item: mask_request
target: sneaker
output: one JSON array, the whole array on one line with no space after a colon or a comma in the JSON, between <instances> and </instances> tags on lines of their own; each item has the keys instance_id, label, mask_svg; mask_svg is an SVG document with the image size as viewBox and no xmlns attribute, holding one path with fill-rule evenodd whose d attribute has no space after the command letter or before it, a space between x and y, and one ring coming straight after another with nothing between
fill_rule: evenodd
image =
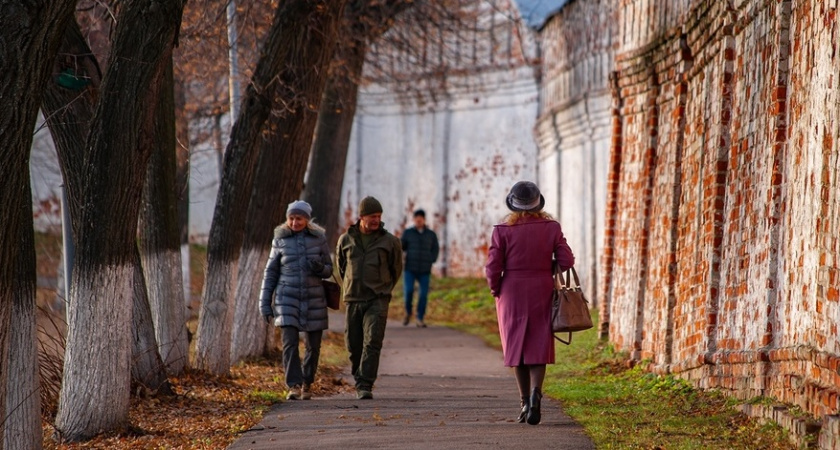
<instances>
[{"instance_id":1,"label":"sneaker","mask_svg":"<svg viewBox=\"0 0 840 450\"><path fill-rule=\"evenodd\" d=\"M308 384L304 384L301 389L301 393L300 396L302 400L310 400L312 397L311 390L311 386Z\"/></svg>"},{"instance_id":2,"label":"sneaker","mask_svg":"<svg viewBox=\"0 0 840 450\"><path fill-rule=\"evenodd\" d=\"M300 393L302 389L301 386L297 385L290 388L289 389L286 396L286 400L298 400L302 397Z\"/></svg>"},{"instance_id":3,"label":"sneaker","mask_svg":"<svg viewBox=\"0 0 840 450\"><path fill-rule=\"evenodd\" d=\"M373 399L373 395L371 391L366 389L358 389L357 392L357 399Z\"/></svg>"},{"instance_id":4,"label":"sneaker","mask_svg":"<svg viewBox=\"0 0 840 450\"><path fill-rule=\"evenodd\" d=\"M409 324L411 315L406 315L403 320L403 326L407 326Z\"/></svg>"},{"instance_id":5,"label":"sneaker","mask_svg":"<svg viewBox=\"0 0 840 450\"><path fill-rule=\"evenodd\" d=\"M419 318L416 322L416 326L420 328L427 328L427 326L423 320L419 320Z\"/></svg>"}]
</instances>

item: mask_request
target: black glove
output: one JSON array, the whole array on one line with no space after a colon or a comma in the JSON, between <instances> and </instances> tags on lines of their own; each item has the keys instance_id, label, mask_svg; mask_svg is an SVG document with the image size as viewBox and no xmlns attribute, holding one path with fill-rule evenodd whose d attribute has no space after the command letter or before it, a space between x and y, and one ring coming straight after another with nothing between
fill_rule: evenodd
<instances>
[{"instance_id":1,"label":"black glove","mask_svg":"<svg viewBox=\"0 0 840 450\"><path fill-rule=\"evenodd\" d=\"M270 314L267 314L263 316L267 324L271 324L273 322L274 316Z\"/></svg>"},{"instance_id":2,"label":"black glove","mask_svg":"<svg viewBox=\"0 0 840 450\"><path fill-rule=\"evenodd\" d=\"M324 272L325 264L318 260L309 260L308 263L310 271L314 274L319 275Z\"/></svg>"}]
</instances>

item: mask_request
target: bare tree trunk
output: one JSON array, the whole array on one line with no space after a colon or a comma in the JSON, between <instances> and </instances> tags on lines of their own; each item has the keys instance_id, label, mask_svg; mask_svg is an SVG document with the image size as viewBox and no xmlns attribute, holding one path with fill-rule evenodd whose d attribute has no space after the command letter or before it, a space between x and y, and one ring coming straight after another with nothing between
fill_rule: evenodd
<instances>
[{"instance_id":1,"label":"bare tree trunk","mask_svg":"<svg viewBox=\"0 0 840 450\"><path fill-rule=\"evenodd\" d=\"M25 235L32 233L31 199L29 173L29 159L32 137L44 87L47 82L65 23L72 13L75 2L67 0L8 1L0 2L0 64L3 68L3 81L0 85L0 95L3 111L0 115L0 210L7 213L0 228L0 362L0 418L6 418L7 389L9 378L8 352L10 337L10 320L15 303L24 289L34 289L34 269L28 275L31 279L18 279L21 266L34 259L34 246L30 243L27 248ZM0 440L0 450L4 447L5 438ZM34 297L30 297L24 300L34 302ZM0 433L5 434L0 423Z\"/></svg>"},{"instance_id":2,"label":"bare tree trunk","mask_svg":"<svg viewBox=\"0 0 840 450\"><path fill-rule=\"evenodd\" d=\"M315 215L326 229L327 240L331 248L335 246L345 224L340 223L341 198L345 173L347 156L356 109L358 92L358 81L363 67L366 50L365 42L361 40L346 51L343 70L333 73L328 80L321 105L312 150L312 159L303 196L305 200L311 204ZM328 184L321 180L329 180Z\"/></svg>"},{"instance_id":3,"label":"bare tree trunk","mask_svg":"<svg viewBox=\"0 0 840 450\"><path fill-rule=\"evenodd\" d=\"M127 0L121 4L113 44L86 148L84 188L77 240L76 263L73 270L71 298L68 310L68 331L64 373L55 427L59 439L76 442L124 426L127 421L130 380L131 335L127 326L131 319L136 246L137 219L145 169L151 150L141 146L140 129L151 129L147 122L153 119L155 86L160 82L166 58L171 58L171 49L175 42L184 4L180 1L150 3L137 0Z\"/></svg>"},{"instance_id":4,"label":"bare tree trunk","mask_svg":"<svg viewBox=\"0 0 840 450\"><path fill-rule=\"evenodd\" d=\"M73 237L78 234L78 218L80 217L84 186L85 162L85 148L102 78L100 67L75 19L71 17L64 30L58 55L54 60L52 67L53 76L57 79L63 75L63 84L51 83L45 88L42 108L55 145L67 196ZM65 293L65 300L70 298L69 293Z\"/></svg>"},{"instance_id":5,"label":"bare tree trunk","mask_svg":"<svg viewBox=\"0 0 840 450\"><path fill-rule=\"evenodd\" d=\"M153 393L171 393L163 361L160 355L158 343L155 335L154 320L147 294L145 277L141 265L140 251L136 249L135 260L133 266L133 293L131 318L132 322L132 334L131 379Z\"/></svg>"},{"instance_id":6,"label":"bare tree trunk","mask_svg":"<svg viewBox=\"0 0 840 450\"><path fill-rule=\"evenodd\" d=\"M36 334L35 329L35 298L36 270L31 206L28 201L31 197L30 186L27 178L19 210L21 225L20 241L21 249L18 259L14 301L12 306L8 360L8 386L6 402L5 428L3 438L6 450L37 450L42 448L42 438L40 412L40 401Z\"/></svg>"},{"instance_id":7,"label":"bare tree trunk","mask_svg":"<svg viewBox=\"0 0 840 450\"><path fill-rule=\"evenodd\" d=\"M83 162L86 158L86 139L89 132L101 77L98 64L93 55L75 20L70 20L66 28L58 57L55 62L54 73L56 77L68 70L72 70L74 78L86 82L70 88L58 85L50 86L46 89L43 108L50 117L48 124L55 141L66 188L76 200L69 202L72 227L76 236L81 228L80 219L82 213L79 200L85 188L85 168ZM132 374L141 377L132 379L137 383L158 390L166 379L165 369L158 354L158 346L154 339L155 333L152 319L145 316L151 316L145 285L134 286L134 310L143 313L133 317L134 342L132 364ZM152 139L160 133L152 129L141 134L147 140ZM152 149L155 142L141 144ZM144 277L135 277L134 280L143 281ZM138 271L140 262L138 257L137 263Z\"/></svg>"},{"instance_id":8,"label":"bare tree trunk","mask_svg":"<svg viewBox=\"0 0 840 450\"><path fill-rule=\"evenodd\" d=\"M158 106L155 113L154 126L142 145L151 147L152 153L147 171L139 222L140 258L145 275L145 283L158 349L167 373L177 375L183 373L188 361L188 346L183 293L177 191L176 162L176 136L173 70L171 56L166 65L158 99Z\"/></svg>"},{"instance_id":9,"label":"bare tree trunk","mask_svg":"<svg viewBox=\"0 0 840 450\"><path fill-rule=\"evenodd\" d=\"M253 190L248 208L245 237L239 262L231 353L233 364L247 357L259 356L264 353L267 327L260 314L258 306L259 290L270 247L274 227L284 221L286 204L298 198L301 192L317 117L317 111L326 78L321 70L314 70L308 74L302 74L299 94L294 103L286 106L290 109L284 115L269 121L269 134L261 148ZM310 47L313 52L320 50Z\"/></svg>"},{"instance_id":10,"label":"bare tree trunk","mask_svg":"<svg viewBox=\"0 0 840 450\"><path fill-rule=\"evenodd\" d=\"M296 87L307 84L301 77L311 75L311 71L324 70L332 53L338 20L342 12L345 0L287 0L279 4L259 61L243 98L241 112L233 127L225 156L224 171L218 195L209 237L206 275L197 333L196 366L213 374L228 374L230 365L231 325L234 313L232 290L236 283L236 266L243 242L246 216L253 185L254 169L258 154L260 134L275 102L270 95L281 90L280 101L290 103L303 92Z\"/></svg>"},{"instance_id":11,"label":"bare tree trunk","mask_svg":"<svg viewBox=\"0 0 840 450\"><path fill-rule=\"evenodd\" d=\"M395 17L416 3L410 0L386 0L382 1L354 0L348 4L339 35L347 37L340 41L336 49L335 60L324 93L320 109L307 181L303 196L311 205L321 224L325 226L329 245L334 247L346 224L340 222L341 214L341 198L346 166L346 161L356 109L359 85L369 43L377 39L393 25Z\"/></svg>"}]
</instances>

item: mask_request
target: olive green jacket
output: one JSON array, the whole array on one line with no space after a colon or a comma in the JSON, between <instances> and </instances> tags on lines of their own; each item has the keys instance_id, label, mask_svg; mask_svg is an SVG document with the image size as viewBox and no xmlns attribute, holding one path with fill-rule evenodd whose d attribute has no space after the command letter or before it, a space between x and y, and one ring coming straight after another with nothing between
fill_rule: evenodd
<instances>
[{"instance_id":1,"label":"olive green jacket","mask_svg":"<svg viewBox=\"0 0 840 450\"><path fill-rule=\"evenodd\" d=\"M379 298L390 298L393 290L402 273L403 267L401 243L399 239L388 232L381 226L373 235L368 248L364 248L358 222L352 226L339 238L336 249L336 256L339 273L343 281L343 297L345 302L367 301Z\"/></svg>"}]
</instances>

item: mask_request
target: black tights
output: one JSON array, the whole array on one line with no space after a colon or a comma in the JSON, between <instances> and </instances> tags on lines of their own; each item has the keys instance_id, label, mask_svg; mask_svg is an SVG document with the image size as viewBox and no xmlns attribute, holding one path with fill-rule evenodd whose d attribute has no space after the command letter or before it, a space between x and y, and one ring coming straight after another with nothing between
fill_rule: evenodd
<instances>
[{"instance_id":1,"label":"black tights","mask_svg":"<svg viewBox=\"0 0 840 450\"><path fill-rule=\"evenodd\" d=\"M515 367L515 375L520 394L520 398L524 401L529 398L532 388L542 392L542 387L546 372L546 365L528 365L521 363L520 365Z\"/></svg>"}]
</instances>

